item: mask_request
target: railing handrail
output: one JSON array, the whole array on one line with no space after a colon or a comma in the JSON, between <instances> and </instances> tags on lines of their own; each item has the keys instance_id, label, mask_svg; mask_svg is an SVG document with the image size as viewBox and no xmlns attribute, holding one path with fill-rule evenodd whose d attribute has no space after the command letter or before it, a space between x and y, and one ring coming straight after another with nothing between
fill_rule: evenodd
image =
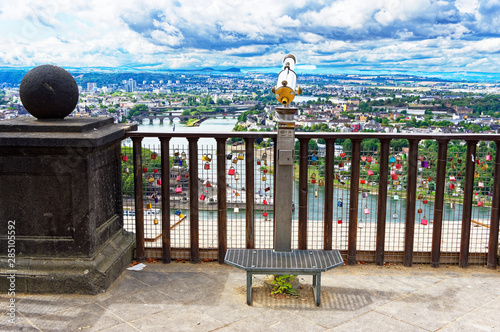
<instances>
[{"instance_id":1,"label":"railing handrail","mask_svg":"<svg viewBox=\"0 0 500 332\"><path fill-rule=\"evenodd\" d=\"M427 134L415 133L370 133L366 132L348 133L314 132L295 132L296 139L302 138L319 139L317 138L330 139L392 139L396 140L401 139L424 140L454 140L500 141L500 134L439 134L431 133ZM276 138L277 134L275 131L271 132L233 132L219 133L201 132L197 133L177 131L168 133L160 132L127 132L125 138L140 137L177 137L186 138L190 137L209 138L230 138L234 137L241 138Z\"/></svg>"}]
</instances>

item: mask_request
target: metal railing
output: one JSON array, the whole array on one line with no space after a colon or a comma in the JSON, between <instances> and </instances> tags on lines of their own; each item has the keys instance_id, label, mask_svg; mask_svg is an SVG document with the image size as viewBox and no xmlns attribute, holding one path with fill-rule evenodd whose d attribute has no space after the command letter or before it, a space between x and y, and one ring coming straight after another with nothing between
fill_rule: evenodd
<instances>
[{"instance_id":1,"label":"metal railing","mask_svg":"<svg viewBox=\"0 0 500 332\"><path fill-rule=\"evenodd\" d=\"M401 262L408 267L414 263L455 264L465 267L470 264L485 264L494 268L498 260L500 183L499 135L441 135L358 133L296 133L298 148L296 152L296 184L294 192L293 247L300 249L339 249L349 265L361 260L382 265L389 262ZM208 259L223 262L227 248L272 248L273 231L272 218L280 209L273 206L273 168L276 154L273 148L265 149L255 145L256 140L267 139L276 140L276 133L269 132L201 133L149 133L129 132L128 137L132 142L132 149L123 149L124 173L133 165L134 193L128 193L133 205L128 208L134 216L125 216L125 227L135 232L137 239L136 256L139 261L147 257L161 258L165 262L175 259L188 259L192 262ZM226 144L229 138L241 138L245 142L236 149ZM144 138L159 138L159 144L146 149L143 145ZM324 139L324 149L311 149L310 140ZM216 139L213 146L200 146L198 140L207 138ZM188 146L172 144L171 139L186 138ZM243 176L227 175L231 166ZM201 160L212 155L211 161Z\"/></svg>"}]
</instances>

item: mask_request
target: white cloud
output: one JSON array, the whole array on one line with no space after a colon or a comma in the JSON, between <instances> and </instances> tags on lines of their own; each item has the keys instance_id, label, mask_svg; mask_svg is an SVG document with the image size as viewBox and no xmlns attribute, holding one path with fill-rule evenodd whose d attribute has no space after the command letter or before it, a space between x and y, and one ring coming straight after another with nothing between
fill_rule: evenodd
<instances>
[{"instance_id":1,"label":"white cloud","mask_svg":"<svg viewBox=\"0 0 500 332\"><path fill-rule=\"evenodd\" d=\"M463 0L449 1L414 0L410 1L394 0L292 0L285 2L259 0L250 2L241 0L187 1L163 0L89 0L82 2L31 0L14 2L0 0L0 66L31 66L44 63L52 63L64 66L113 66L143 64L158 68L179 68L193 66L280 66L283 54L294 52L300 64L320 66L330 64L355 68L412 68L416 70L452 70L467 66L470 71L496 70L500 59L500 3L496 1Z\"/></svg>"}]
</instances>

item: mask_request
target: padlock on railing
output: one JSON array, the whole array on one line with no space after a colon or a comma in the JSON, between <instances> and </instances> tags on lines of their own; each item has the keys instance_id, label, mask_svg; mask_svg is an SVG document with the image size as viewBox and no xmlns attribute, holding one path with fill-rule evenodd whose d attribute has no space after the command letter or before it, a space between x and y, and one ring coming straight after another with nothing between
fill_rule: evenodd
<instances>
[{"instance_id":1,"label":"padlock on railing","mask_svg":"<svg viewBox=\"0 0 500 332\"><path fill-rule=\"evenodd\" d=\"M340 198L337 203L337 207L343 207L343 202L342 198Z\"/></svg>"},{"instance_id":2,"label":"padlock on railing","mask_svg":"<svg viewBox=\"0 0 500 332\"><path fill-rule=\"evenodd\" d=\"M210 170L210 166L209 162L206 162L204 166L205 171L206 170Z\"/></svg>"},{"instance_id":3,"label":"padlock on railing","mask_svg":"<svg viewBox=\"0 0 500 332\"><path fill-rule=\"evenodd\" d=\"M342 224L342 219L340 216L338 219L338 224Z\"/></svg>"},{"instance_id":4,"label":"padlock on railing","mask_svg":"<svg viewBox=\"0 0 500 332\"><path fill-rule=\"evenodd\" d=\"M427 225L428 223L428 221L425 215L421 220L421 224L423 225Z\"/></svg>"},{"instance_id":5,"label":"padlock on railing","mask_svg":"<svg viewBox=\"0 0 500 332\"><path fill-rule=\"evenodd\" d=\"M244 160L244 155L240 153L239 155L238 153L238 158L237 156L238 160Z\"/></svg>"},{"instance_id":6,"label":"padlock on railing","mask_svg":"<svg viewBox=\"0 0 500 332\"><path fill-rule=\"evenodd\" d=\"M182 193L182 186L180 185L179 184L176 188L176 193Z\"/></svg>"},{"instance_id":7,"label":"padlock on railing","mask_svg":"<svg viewBox=\"0 0 500 332\"><path fill-rule=\"evenodd\" d=\"M363 210L364 214L369 214L370 212L368 207L366 205L365 208Z\"/></svg>"},{"instance_id":8,"label":"padlock on railing","mask_svg":"<svg viewBox=\"0 0 500 332\"><path fill-rule=\"evenodd\" d=\"M235 170L234 166L231 166L228 170L228 175L233 175L235 174Z\"/></svg>"}]
</instances>

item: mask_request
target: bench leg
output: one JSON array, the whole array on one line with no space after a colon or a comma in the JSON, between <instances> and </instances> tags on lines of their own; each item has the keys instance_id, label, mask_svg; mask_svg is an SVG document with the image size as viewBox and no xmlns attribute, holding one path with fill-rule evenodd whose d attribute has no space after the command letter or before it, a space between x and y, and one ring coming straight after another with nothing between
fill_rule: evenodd
<instances>
[{"instance_id":1,"label":"bench leg","mask_svg":"<svg viewBox=\"0 0 500 332\"><path fill-rule=\"evenodd\" d=\"M313 294L315 299L315 303L318 307L320 304L321 298L321 275L320 273L316 275L313 275Z\"/></svg>"},{"instance_id":2,"label":"bench leg","mask_svg":"<svg viewBox=\"0 0 500 332\"><path fill-rule=\"evenodd\" d=\"M252 275L248 270L247 272L247 305L251 305L252 295Z\"/></svg>"}]
</instances>

